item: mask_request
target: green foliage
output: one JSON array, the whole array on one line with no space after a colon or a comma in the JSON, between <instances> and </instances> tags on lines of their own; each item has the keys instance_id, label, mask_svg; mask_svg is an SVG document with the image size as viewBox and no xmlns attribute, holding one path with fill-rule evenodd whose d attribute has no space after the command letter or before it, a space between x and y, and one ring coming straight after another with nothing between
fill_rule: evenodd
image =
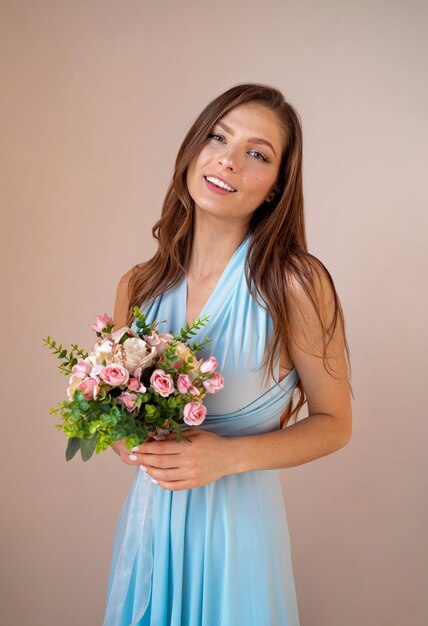
<instances>
[{"instance_id":1,"label":"green foliage","mask_svg":"<svg viewBox=\"0 0 428 626\"><path fill-rule=\"evenodd\" d=\"M180 360L178 355L176 354L177 346L172 342L168 347L164 349L160 358L157 365L167 373L172 374L177 373L177 369L173 364Z\"/></svg>"},{"instance_id":2,"label":"green foliage","mask_svg":"<svg viewBox=\"0 0 428 626\"><path fill-rule=\"evenodd\" d=\"M65 361L60 365L58 366L60 370L64 375L68 376L71 374L72 368L78 361L78 357L84 359L88 356L88 353L80 349L76 344L72 344L70 353L61 345L57 346L56 341L51 340L50 335L46 338L43 338L44 343L57 357L59 359Z\"/></svg>"},{"instance_id":3,"label":"green foliage","mask_svg":"<svg viewBox=\"0 0 428 626\"><path fill-rule=\"evenodd\" d=\"M72 400L66 400L58 404L57 408L50 408L50 414L60 414L61 422L56 424L56 428L64 432L68 440L65 457L68 462L80 451L83 462L88 461L94 453L98 454L107 449L115 442L123 439L128 449L143 443L159 428L166 428L177 434L177 442L187 439L182 433L183 409L186 403L196 400L192 393L182 394L177 392L167 397L163 397L150 386L150 377L154 369L159 367L176 378L179 373L186 374L193 369L195 358L191 355L181 361L178 368L176 362L181 360L177 353L177 341L188 345L194 355L211 341L207 338L203 341L191 344L187 342L208 322L209 318L205 315L191 324L187 324L178 334L173 334L173 340L163 352L160 359L154 365L143 370L141 380L148 390L143 393L137 393L136 408L131 414L116 398L120 393L128 389L124 386L113 388L101 388L96 400L87 400L82 390L74 389ZM42 340L63 364L58 366L63 374L69 376L79 358L85 359L90 355L74 344L69 351L48 337ZM154 321L150 326L147 322L146 315L136 306L133 310L138 336L143 337L155 331L158 322ZM111 335L113 326L109 323L97 336L102 338ZM118 343L123 343L132 333L125 332ZM194 378L193 383L198 385L205 375Z\"/></svg>"},{"instance_id":4,"label":"green foliage","mask_svg":"<svg viewBox=\"0 0 428 626\"><path fill-rule=\"evenodd\" d=\"M134 306L133 311L136 326L141 330L137 331L139 335L145 335L150 334L154 330L158 323L154 321L152 325L148 325L146 322L146 315L140 311L139 306Z\"/></svg>"},{"instance_id":5,"label":"green foliage","mask_svg":"<svg viewBox=\"0 0 428 626\"><path fill-rule=\"evenodd\" d=\"M70 461L80 449L81 445L81 441L80 439L75 437L71 437L68 441L67 447L65 455L67 461Z\"/></svg>"},{"instance_id":6,"label":"green foliage","mask_svg":"<svg viewBox=\"0 0 428 626\"><path fill-rule=\"evenodd\" d=\"M89 439L83 439L81 442L81 456L83 461L85 462L89 460L95 450L97 438L95 434Z\"/></svg>"},{"instance_id":7,"label":"green foliage","mask_svg":"<svg viewBox=\"0 0 428 626\"><path fill-rule=\"evenodd\" d=\"M57 429L63 431L69 439L65 455L67 461L71 461L80 449L83 462L89 460L94 452L98 454L110 447L113 442L124 439L129 449L147 440L149 436L149 431L155 431L157 427L163 428L167 425L172 431L177 433L177 443L184 439L180 426L183 406L188 402L195 399L191 394L172 395L165 398L150 388L145 394L139 394L137 400L137 410L129 414L122 405L117 403L115 398L111 396L106 398L88 401L81 390L76 389L72 401L64 401L55 409L51 409L51 413L60 413L63 421L55 425Z\"/></svg>"},{"instance_id":8,"label":"green foliage","mask_svg":"<svg viewBox=\"0 0 428 626\"><path fill-rule=\"evenodd\" d=\"M181 329L179 334L173 335L174 339L180 341L184 343L188 341L191 337L197 334L197 331L209 321L209 317L205 314L202 319L199 316L198 319L193 322L191 326L187 323L185 327Z\"/></svg>"},{"instance_id":9,"label":"green foliage","mask_svg":"<svg viewBox=\"0 0 428 626\"><path fill-rule=\"evenodd\" d=\"M207 336L204 341L200 342L196 342L192 343L190 347L191 347L192 350L197 353L201 350L204 345L211 343L212 339L211 341Z\"/></svg>"}]
</instances>

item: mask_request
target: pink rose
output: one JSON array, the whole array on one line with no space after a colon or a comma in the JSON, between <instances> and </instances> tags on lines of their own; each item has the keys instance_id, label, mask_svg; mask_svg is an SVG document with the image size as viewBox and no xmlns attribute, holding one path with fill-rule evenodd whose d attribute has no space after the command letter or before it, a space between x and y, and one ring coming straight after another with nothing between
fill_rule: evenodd
<instances>
[{"instance_id":1,"label":"pink rose","mask_svg":"<svg viewBox=\"0 0 428 626\"><path fill-rule=\"evenodd\" d=\"M160 344L161 343L161 339L158 333L152 331L150 334L144 335L144 339L149 346L156 346Z\"/></svg>"},{"instance_id":2,"label":"pink rose","mask_svg":"<svg viewBox=\"0 0 428 626\"><path fill-rule=\"evenodd\" d=\"M177 381L177 388L180 393L190 393L193 395L200 395L199 391L192 383L188 376L184 374L179 374Z\"/></svg>"},{"instance_id":3,"label":"pink rose","mask_svg":"<svg viewBox=\"0 0 428 626\"><path fill-rule=\"evenodd\" d=\"M80 358L79 357L78 362L78 363L73 366L71 371L76 377L83 378L87 375L90 374L92 368L92 364L91 363Z\"/></svg>"},{"instance_id":4,"label":"pink rose","mask_svg":"<svg viewBox=\"0 0 428 626\"><path fill-rule=\"evenodd\" d=\"M148 390L146 388L140 381L140 379L142 371L142 367L140 367L135 370L133 378L130 378L127 384L127 387L133 391L144 393Z\"/></svg>"},{"instance_id":5,"label":"pink rose","mask_svg":"<svg viewBox=\"0 0 428 626\"><path fill-rule=\"evenodd\" d=\"M185 423L191 426L195 426L199 425L204 421L207 411L206 407L200 403L196 402L188 402L184 407L183 412L184 416L183 418Z\"/></svg>"},{"instance_id":6,"label":"pink rose","mask_svg":"<svg viewBox=\"0 0 428 626\"><path fill-rule=\"evenodd\" d=\"M147 344L151 347L156 347L156 353L158 359L164 350L168 347L168 344L171 339L173 339L173 335L166 333L159 333L153 332L150 334L145 336L144 338Z\"/></svg>"},{"instance_id":7,"label":"pink rose","mask_svg":"<svg viewBox=\"0 0 428 626\"><path fill-rule=\"evenodd\" d=\"M202 383L208 393L212 393L213 394L221 390L224 386L224 380L220 373L216 373L210 378L206 380Z\"/></svg>"},{"instance_id":8,"label":"pink rose","mask_svg":"<svg viewBox=\"0 0 428 626\"><path fill-rule=\"evenodd\" d=\"M133 391L138 392L145 393L147 390L145 386L136 378L130 378L127 384L127 388Z\"/></svg>"},{"instance_id":9,"label":"pink rose","mask_svg":"<svg viewBox=\"0 0 428 626\"><path fill-rule=\"evenodd\" d=\"M101 379L109 385L113 386L117 386L122 385L127 383L129 378L129 373L126 368L119 364L114 363L106 366L100 374Z\"/></svg>"},{"instance_id":10,"label":"pink rose","mask_svg":"<svg viewBox=\"0 0 428 626\"><path fill-rule=\"evenodd\" d=\"M109 322L112 326L114 324L113 319L109 317L107 313L104 313L106 314L96 316L96 323L90 325L90 328L97 332L102 332Z\"/></svg>"},{"instance_id":11,"label":"pink rose","mask_svg":"<svg viewBox=\"0 0 428 626\"><path fill-rule=\"evenodd\" d=\"M174 389L173 380L170 374L166 374L162 369L155 369L150 378L150 383L154 390L164 397L168 396L172 393Z\"/></svg>"},{"instance_id":12,"label":"pink rose","mask_svg":"<svg viewBox=\"0 0 428 626\"><path fill-rule=\"evenodd\" d=\"M117 401L125 406L125 408L128 412L132 412L136 407L136 403L137 395L133 393L124 392L116 398Z\"/></svg>"},{"instance_id":13,"label":"pink rose","mask_svg":"<svg viewBox=\"0 0 428 626\"><path fill-rule=\"evenodd\" d=\"M79 385L79 389L83 390L84 395L87 400L94 400L97 398L100 388L98 383L95 378L87 378L83 379Z\"/></svg>"},{"instance_id":14,"label":"pink rose","mask_svg":"<svg viewBox=\"0 0 428 626\"><path fill-rule=\"evenodd\" d=\"M211 356L200 365L200 371L203 373L213 373L217 366L218 366L218 362L215 358L215 357Z\"/></svg>"}]
</instances>

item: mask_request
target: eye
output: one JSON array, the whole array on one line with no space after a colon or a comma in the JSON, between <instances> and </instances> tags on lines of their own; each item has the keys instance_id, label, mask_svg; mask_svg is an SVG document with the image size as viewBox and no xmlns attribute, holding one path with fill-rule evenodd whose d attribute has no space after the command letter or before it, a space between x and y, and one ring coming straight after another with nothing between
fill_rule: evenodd
<instances>
[{"instance_id":1,"label":"eye","mask_svg":"<svg viewBox=\"0 0 428 626\"><path fill-rule=\"evenodd\" d=\"M257 160L262 160L266 162L269 162L269 159L262 153L258 151L251 151L254 153L260 155L261 159L258 158L260 157L255 157L259 159Z\"/></svg>"},{"instance_id":2,"label":"eye","mask_svg":"<svg viewBox=\"0 0 428 626\"><path fill-rule=\"evenodd\" d=\"M216 133L210 133L209 136L209 138L212 138L217 137L221 139L225 139L222 136Z\"/></svg>"},{"instance_id":3,"label":"eye","mask_svg":"<svg viewBox=\"0 0 428 626\"><path fill-rule=\"evenodd\" d=\"M256 155L260 155L255 157L257 160L261 160L267 163L271 162L270 161L264 154L258 151L254 150L250 152L255 154ZM223 136L217 133L209 133L208 137L214 139L216 141L220 140L221 142L225 139L224 138ZM219 138L217 139L214 138Z\"/></svg>"}]
</instances>

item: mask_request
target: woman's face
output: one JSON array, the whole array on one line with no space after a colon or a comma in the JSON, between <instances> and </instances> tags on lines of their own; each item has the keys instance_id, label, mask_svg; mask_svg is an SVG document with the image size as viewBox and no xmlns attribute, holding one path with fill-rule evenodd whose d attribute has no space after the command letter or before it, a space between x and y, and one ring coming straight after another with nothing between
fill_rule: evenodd
<instances>
[{"instance_id":1,"label":"woman's face","mask_svg":"<svg viewBox=\"0 0 428 626\"><path fill-rule=\"evenodd\" d=\"M275 185L281 160L282 146L282 130L276 115L269 109L256 101L236 106L215 124L200 151L189 165L187 172L187 185L190 194L195 203L195 210L214 216L237 220L243 223L248 223L253 213L269 196ZM231 191L217 187L221 179L236 191ZM212 182L207 181L208 176Z\"/></svg>"}]
</instances>

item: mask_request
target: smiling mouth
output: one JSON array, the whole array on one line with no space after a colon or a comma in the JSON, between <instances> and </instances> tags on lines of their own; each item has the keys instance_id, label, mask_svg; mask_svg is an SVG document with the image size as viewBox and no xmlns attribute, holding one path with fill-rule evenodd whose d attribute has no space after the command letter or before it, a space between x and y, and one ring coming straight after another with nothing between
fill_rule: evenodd
<instances>
[{"instance_id":1,"label":"smiling mouth","mask_svg":"<svg viewBox=\"0 0 428 626\"><path fill-rule=\"evenodd\" d=\"M223 190L233 193L237 192L237 189L236 189L220 180L214 177L210 176L209 177L205 176L204 175L204 179L208 182Z\"/></svg>"}]
</instances>

